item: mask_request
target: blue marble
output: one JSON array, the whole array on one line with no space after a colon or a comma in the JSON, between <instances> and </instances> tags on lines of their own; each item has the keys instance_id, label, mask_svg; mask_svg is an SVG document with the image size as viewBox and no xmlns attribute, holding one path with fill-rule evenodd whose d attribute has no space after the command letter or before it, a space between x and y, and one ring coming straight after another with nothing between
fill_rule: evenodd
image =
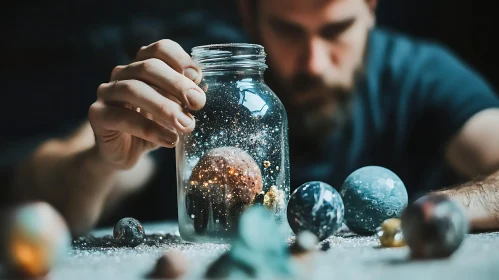
<instances>
[{"instance_id":1,"label":"blue marble","mask_svg":"<svg viewBox=\"0 0 499 280\"><path fill-rule=\"evenodd\" d=\"M366 166L355 171L347 177L342 186L340 193L345 205L345 222L349 229L358 234L365 235L373 234L383 221L390 218L399 218L406 207L408 203L408 194L404 184L400 178L393 172L387 168L376 166Z\"/></svg>"},{"instance_id":2,"label":"blue marble","mask_svg":"<svg viewBox=\"0 0 499 280\"><path fill-rule=\"evenodd\" d=\"M287 216L289 224L294 233L297 234L303 231L309 231L315 234L320 241L325 239L336 232L341 226L343 222L344 210L344 205L339 193L332 187L324 182L312 181L302 185L293 192L288 203L287 210Z\"/></svg>"}]
</instances>

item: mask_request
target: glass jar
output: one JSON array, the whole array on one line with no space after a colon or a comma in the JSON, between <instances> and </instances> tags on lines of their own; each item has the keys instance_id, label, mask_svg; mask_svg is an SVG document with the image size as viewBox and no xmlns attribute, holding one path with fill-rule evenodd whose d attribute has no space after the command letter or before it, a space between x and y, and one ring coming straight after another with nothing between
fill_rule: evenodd
<instances>
[{"instance_id":1,"label":"glass jar","mask_svg":"<svg viewBox=\"0 0 499 280\"><path fill-rule=\"evenodd\" d=\"M248 207L255 204L261 204L275 214L276 221L282 225L285 232L289 228L286 216L286 206L289 196L290 183L288 141L288 127L286 111L278 98L264 82L263 73L266 68L264 47L252 44L220 44L194 47L192 51L192 58L202 67L203 79L200 86L206 93L206 106L201 110L192 112L196 120L196 127L192 133L180 135L176 150L179 225L180 236L186 241L224 243L228 242L242 212ZM258 228L258 220L254 224Z\"/></svg>"}]
</instances>

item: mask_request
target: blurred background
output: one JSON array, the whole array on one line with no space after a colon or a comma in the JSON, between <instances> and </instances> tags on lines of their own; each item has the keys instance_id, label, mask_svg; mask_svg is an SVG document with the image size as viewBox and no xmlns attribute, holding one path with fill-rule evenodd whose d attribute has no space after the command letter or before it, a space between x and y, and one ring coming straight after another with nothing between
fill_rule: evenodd
<instances>
[{"instance_id":1,"label":"blurred background","mask_svg":"<svg viewBox=\"0 0 499 280\"><path fill-rule=\"evenodd\" d=\"M244 41L237 12L236 0L203 0L185 1L153 0L138 1L126 0L85 1L11 1L0 10L0 19L2 30L0 63L2 107L1 113L0 165L4 166L22 158L27 153L49 134L65 133L85 119L88 108L95 99L96 90L99 84L108 80L111 69L116 65L127 63L140 47L163 38L176 39L189 53L194 44ZM492 5L493 1L437 0L379 0L378 25L388 27L418 37L437 41L445 45L482 74L497 91L499 84L498 57L496 53L499 48L496 10ZM190 38L197 38L196 43Z\"/></svg>"}]
</instances>

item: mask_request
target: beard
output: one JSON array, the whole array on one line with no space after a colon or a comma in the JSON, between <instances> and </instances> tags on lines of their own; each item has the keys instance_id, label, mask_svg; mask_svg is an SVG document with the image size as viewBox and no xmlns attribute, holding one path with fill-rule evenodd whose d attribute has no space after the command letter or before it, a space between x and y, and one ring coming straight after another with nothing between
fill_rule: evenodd
<instances>
[{"instance_id":1,"label":"beard","mask_svg":"<svg viewBox=\"0 0 499 280\"><path fill-rule=\"evenodd\" d=\"M363 65L359 65L354 73L353 81L351 85L329 85L320 77L314 77L304 73L299 73L288 82L278 78L275 74L268 70L265 78L270 88L274 90L283 104L288 115L289 131L290 137L296 139L302 139L308 142L312 139L319 141L332 134L334 131L343 126L351 119L352 111L352 103L354 95L355 86L362 77L364 77Z\"/></svg>"}]
</instances>

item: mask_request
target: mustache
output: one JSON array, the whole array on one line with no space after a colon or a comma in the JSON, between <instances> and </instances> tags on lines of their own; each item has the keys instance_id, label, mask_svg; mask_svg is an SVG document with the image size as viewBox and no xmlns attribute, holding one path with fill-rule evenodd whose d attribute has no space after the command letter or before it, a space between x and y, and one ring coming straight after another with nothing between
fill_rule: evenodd
<instances>
[{"instance_id":1,"label":"mustache","mask_svg":"<svg viewBox=\"0 0 499 280\"><path fill-rule=\"evenodd\" d=\"M316 76L312 76L305 73L300 73L291 79L291 85L292 89L300 91L305 91L311 89L315 87L322 86L326 85L325 81L320 77Z\"/></svg>"}]
</instances>

